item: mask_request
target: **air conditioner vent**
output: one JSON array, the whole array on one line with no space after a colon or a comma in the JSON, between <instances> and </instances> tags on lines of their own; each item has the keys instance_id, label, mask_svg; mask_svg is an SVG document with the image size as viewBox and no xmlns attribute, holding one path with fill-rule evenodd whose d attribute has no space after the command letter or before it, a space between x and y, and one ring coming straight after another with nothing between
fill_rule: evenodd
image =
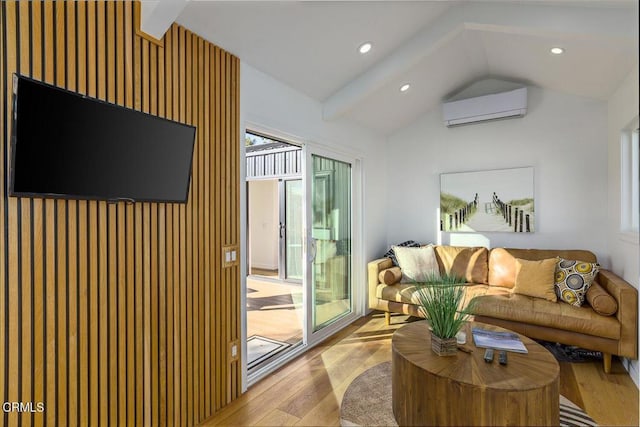
<instances>
[{"instance_id":1,"label":"air conditioner vent","mask_svg":"<svg viewBox=\"0 0 640 427\"><path fill-rule=\"evenodd\" d=\"M527 111L527 88L523 87L505 92L480 96L476 97L443 103L443 116L445 125L449 127L453 126L498 119L520 117L524 116Z\"/></svg>"}]
</instances>

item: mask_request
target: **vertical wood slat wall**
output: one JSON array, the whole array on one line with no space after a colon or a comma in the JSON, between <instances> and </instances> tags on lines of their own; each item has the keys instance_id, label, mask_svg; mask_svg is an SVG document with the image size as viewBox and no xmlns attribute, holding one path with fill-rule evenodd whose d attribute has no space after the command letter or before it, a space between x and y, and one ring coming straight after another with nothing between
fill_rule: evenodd
<instances>
[{"instance_id":1,"label":"vertical wood slat wall","mask_svg":"<svg viewBox=\"0 0 640 427\"><path fill-rule=\"evenodd\" d=\"M174 23L159 46L135 35L133 2L26 2L4 1L0 3L0 137L2 161L0 211L0 402L44 402L45 412L0 412L0 426L81 425L192 425L207 418L240 394L240 362L229 362L228 343L240 337L239 267L222 268L222 246L239 244L239 59ZM113 103L198 126L188 204L139 203L128 205L102 202L8 197L7 167L10 154L12 76L15 72Z\"/></svg>"}]
</instances>

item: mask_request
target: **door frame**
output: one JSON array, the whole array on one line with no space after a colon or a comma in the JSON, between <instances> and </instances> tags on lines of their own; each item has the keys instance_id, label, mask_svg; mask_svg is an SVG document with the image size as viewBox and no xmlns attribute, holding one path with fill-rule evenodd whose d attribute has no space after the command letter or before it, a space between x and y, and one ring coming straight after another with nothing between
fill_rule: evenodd
<instances>
[{"instance_id":1,"label":"door frame","mask_svg":"<svg viewBox=\"0 0 640 427\"><path fill-rule=\"evenodd\" d=\"M245 357L247 353L247 311L246 306L247 272L247 201L246 186L241 186L240 202L241 222L240 238L241 252L241 337L241 391L246 392L248 387L268 375L347 326L366 313L366 273L364 263L364 233L363 208L364 204L362 156L350 150L337 149L325 144L313 141L244 119L240 139L240 182L246 182L246 152L244 142L244 132L251 131L270 136L302 147L304 161L302 167L302 176L306 177L308 167L306 158L308 152L347 162L352 165L352 291L353 311L339 323L330 325L314 334L313 339L309 340L305 337L302 344L290 350L282 357L275 360L270 364L249 374ZM303 223L304 236L308 235L306 227L308 191L306 184L307 179L303 177L303 214L305 219ZM307 334L308 328L312 328L312 323L308 320L309 310L305 316L304 333ZM307 286L303 284L303 304L309 304ZM306 260L308 239L304 238L303 243L303 255ZM307 262L303 266L303 277L306 277Z\"/></svg>"}]
</instances>

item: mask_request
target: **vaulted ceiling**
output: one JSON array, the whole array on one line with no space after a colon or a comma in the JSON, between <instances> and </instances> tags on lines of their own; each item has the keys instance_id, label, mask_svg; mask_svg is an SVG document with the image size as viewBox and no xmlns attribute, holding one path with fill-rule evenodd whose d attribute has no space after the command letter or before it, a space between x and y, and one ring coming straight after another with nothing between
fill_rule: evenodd
<instances>
[{"instance_id":1,"label":"vaulted ceiling","mask_svg":"<svg viewBox=\"0 0 640 427\"><path fill-rule=\"evenodd\" d=\"M242 61L322 103L324 119L348 118L384 134L390 134L440 106L441 101L467 85L483 78L496 77L605 101L638 61L638 0L490 1L350 1L297 1L293 2L251 1L201 1L165 0L146 2L147 14L143 13L143 28L162 27L163 9L165 21L174 20L239 57ZM357 48L367 40L373 44L372 50L363 56ZM563 55L552 55L548 50L556 45L566 50ZM404 82L412 85L408 91L400 93L399 88Z\"/></svg>"}]
</instances>

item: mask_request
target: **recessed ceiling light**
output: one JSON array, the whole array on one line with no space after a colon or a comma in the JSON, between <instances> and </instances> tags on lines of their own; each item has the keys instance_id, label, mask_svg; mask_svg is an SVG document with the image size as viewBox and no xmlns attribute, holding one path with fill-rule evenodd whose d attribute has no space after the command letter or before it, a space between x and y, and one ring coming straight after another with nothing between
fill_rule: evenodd
<instances>
[{"instance_id":1,"label":"recessed ceiling light","mask_svg":"<svg viewBox=\"0 0 640 427\"><path fill-rule=\"evenodd\" d=\"M407 84L403 84L400 88L401 93L402 92L406 92L410 87L410 84L406 83Z\"/></svg>"},{"instance_id":2,"label":"recessed ceiling light","mask_svg":"<svg viewBox=\"0 0 640 427\"><path fill-rule=\"evenodd\" d=\"M365 42L358 49L361 54L364 54L370 51L372 47L372 44L369 42Z\"/></svg>"},{"instance_id":3,"label":"recessed ceiling light","mask_svg":"<svg viewBox=\"0 0 640 427\"><path fill-rule=\"evenodd\" d=\"M564 51L564 49L560 47L554 47L550 49L550 51L552 54L559 55L563 53Z\"/></svg>"}]
</instances>

